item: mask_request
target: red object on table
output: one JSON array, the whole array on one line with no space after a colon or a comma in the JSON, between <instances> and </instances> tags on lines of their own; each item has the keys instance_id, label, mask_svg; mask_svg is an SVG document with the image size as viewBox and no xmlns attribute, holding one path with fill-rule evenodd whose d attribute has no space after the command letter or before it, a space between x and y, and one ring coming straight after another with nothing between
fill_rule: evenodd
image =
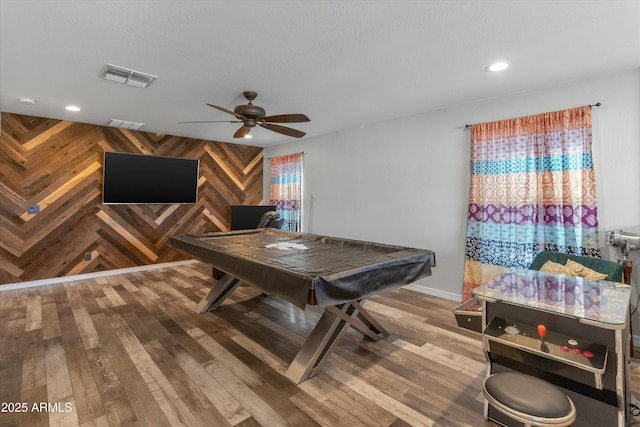
<instances>
[{"instance_id":1,"label":"red object on table","mask_svg":"<svg viewBox=\"0 0 640 427\"><path fill-rule=\"evenodd\" d=\"M537 330L540 337L543 338L546 336L547 331L546 326L545 326L541 324L537 326Z\"/></svg>"}]
</instances>

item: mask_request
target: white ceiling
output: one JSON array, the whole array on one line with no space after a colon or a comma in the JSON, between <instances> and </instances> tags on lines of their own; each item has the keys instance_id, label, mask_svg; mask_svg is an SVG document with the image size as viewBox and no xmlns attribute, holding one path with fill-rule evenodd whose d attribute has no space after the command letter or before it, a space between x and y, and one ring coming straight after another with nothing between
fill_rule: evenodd
<instances>
[{"instance_id":1,"label":"white ceiling","mask_svg":"<svg viewBox=\"0 0 640 427\"><path fill-rule=\"evenodd\" d=\"M104 125L112 118L145 123L142 131L262 146L290 141L295 139L257 127L251 140L231 138L240 125L228 123L182 124L178 121L230 120L234 117L205 105L210 103L230 109L246 102L241 93L248 89L259 92L255 102L270 114L305 113L312 122L289 125L306 132L308 137L393 119L640 67L640 0L565 1L526 0L321 1L317 0L285 1L104 1L0 0L0 107L1 111ZM159 76L146 90L101 78L106 62ZM497 60L508 60L511 68L501 73L488 73L484 67ZM78 105L83 111L74 114L63 109L68 104ZM33 98L36 105L20 104L19 97Z\"/></svg>"}]
</instances>

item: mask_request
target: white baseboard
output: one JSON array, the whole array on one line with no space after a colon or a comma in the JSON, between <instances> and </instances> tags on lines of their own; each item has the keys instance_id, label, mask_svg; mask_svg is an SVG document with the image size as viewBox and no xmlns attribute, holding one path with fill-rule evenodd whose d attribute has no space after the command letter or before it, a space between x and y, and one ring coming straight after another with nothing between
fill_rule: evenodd
<instances>
[{"instance_id":1,"label":"white baseboard","mask_svg":"<svg viewBox=\"0 0 640 427\"><path fill-rule=\"evenodd\" d=\"M0 292L14 290L36 287L69 282L96 278L128 273L144 271L190 264L200 262L192 259L188 260L171 262L117 269L77 275L52 278L29 281L0 285Z\"/></svg>"},{"instance_id":2,"label":"white baseboard","mask_svg":"<svg viewBox=\"0 0 640 427\"><path fill-rule=\"evenodd\" d=\"M461 302L462 295L458 293L448 292L413 283L405 286L403 288L415 291L421 293L429 295L443 298L449 300Z\"/></svg>"}]
</instances>

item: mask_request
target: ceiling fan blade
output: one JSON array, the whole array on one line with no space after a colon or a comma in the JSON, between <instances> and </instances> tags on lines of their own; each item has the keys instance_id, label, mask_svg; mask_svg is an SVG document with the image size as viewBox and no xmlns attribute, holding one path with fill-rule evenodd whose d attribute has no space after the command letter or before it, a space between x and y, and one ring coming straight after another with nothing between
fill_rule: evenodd
<instances>
[{"instance_id":1,"label":"ceiling fan blade","mask_svg":"<svg viewBox=\"0 0 640 427\"><path fill-rule=\"evenodd\" d=\"M207 103L206 105L208 105L219 110L235 116L237 118L241 120L245 120L246 118L243 116L235 112L222 107Z\"/></svg>"},{"instance_id":2,"label":"ceiling fan blade","mask_svg":"<svg viewBox=\"0 0 640 427\"><path fill-rule=\"evenodd\" d=\"M241 120L227 121L212 121L208 120L206 121L182 121L177 123L179 124L183 124L202 123L242 123L242 121Z\"/></svg>"},{"instance_id":3,"label":"ceiling fan blade","mask_svg":"<svg viewBox=\"0 0 640 427\"><path fill-rule=\"evenodd\" d=\"M233 138L243 138L250 133L251 127L246 126L242 126L234 133Z\"/></svg>"},{"instance_id":4,"label":"ceiling fan blade","mask_svg":"<svg viewBox=\"0 0 640 427\"><path fill-rule=\"evenodd\" d=\"M294 137L298 138L303 137L306 133L298 130L286 127L273 124L265 123L259 123L259 126L275 132Z\"/></svg>"},{"instance_id":5,"label":"ceiling fan blade","mask_svg":"<svg viewBox=\"0 0 640 427\"><path fill-rule=\"evenodd\" d=\"M310 120L306 115L302 114L284 114L282 115L276 115L264 117L261 121L275 123L292 123L305 122L309 122Z\"/></svg>"}]
</instances>

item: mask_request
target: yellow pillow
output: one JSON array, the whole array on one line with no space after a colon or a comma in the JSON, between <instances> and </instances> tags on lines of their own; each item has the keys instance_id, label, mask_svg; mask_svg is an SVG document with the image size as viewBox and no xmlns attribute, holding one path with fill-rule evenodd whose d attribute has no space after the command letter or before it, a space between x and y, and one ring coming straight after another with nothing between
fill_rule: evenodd
<instances>
[{"instance_id":1,"label":"yellow pillow","mask_svg":"<svg viewBox=\"0 0 640 427\"><path fill-rule=\"evenodd\" d=\"M583 265L569 259L564 267L567 275L584 277L584 278L592 280L602 280L606 278L607 274L598 272L594 270L588 268Z\"/></svg>"},{"instance_id":2,"label":"yellow pillow","mask_svg":"<svg viewBox=\"0 0 640 427\"><path fill-rule=\"evenodd\" d=\"M565 266L561 264L550 261L546 261L540 269L539 271L548 273L557 274L567 275L568 274L565 270Z\"/></svg>"}]
</instances>

